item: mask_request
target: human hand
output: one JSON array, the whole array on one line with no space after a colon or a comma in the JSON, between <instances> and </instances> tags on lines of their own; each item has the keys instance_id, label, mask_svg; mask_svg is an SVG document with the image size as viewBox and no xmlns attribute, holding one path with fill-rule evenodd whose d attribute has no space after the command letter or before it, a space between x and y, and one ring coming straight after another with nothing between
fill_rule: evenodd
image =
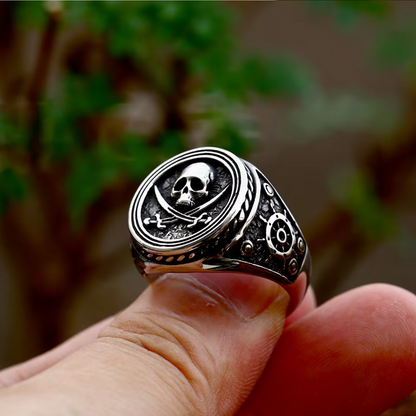
<instances>
[{"instance_id":1,"label":"human hand","mask_svg":"<svg viewBox=\"0 0 416 416\"><path fill-rule=\"evenodd\" d=\"M150 415L227 415L250 416L273 415L378 415L416 389L416 303L414 295L397 287L385 285L371 285L350 291L316 308L311 290L297 310L284 322L288 296L278 285L261 278L237 275L202 274L193 276L166 275L154 283L129 307L118 315L92 327L48 353L0 373L0 415L55 415L133 416Z\"/></svg>"}]
</instances>

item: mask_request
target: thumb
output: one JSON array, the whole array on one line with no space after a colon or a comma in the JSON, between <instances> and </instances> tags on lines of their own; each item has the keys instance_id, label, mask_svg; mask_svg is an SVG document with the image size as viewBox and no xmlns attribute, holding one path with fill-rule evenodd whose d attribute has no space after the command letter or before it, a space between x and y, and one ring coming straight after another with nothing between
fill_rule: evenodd
<instances>
[{"instance_id":1,"label":"thumb","mask_svg":"<svg viewBox=\"0 0 416 416\"><path fill-rule=\"evenodd\" d=\"M3 390L0 402L0 414L31 414L30 409L47 409L47 414L62 415L76 414L113 415L230 415L235 413L249 394L260 375L283 329L288 296L277 284L255 276L228 274L168 275L158 279L128 308L116 317L100 334L97 340L32 379Z\"/></svg>"}]
</instances>

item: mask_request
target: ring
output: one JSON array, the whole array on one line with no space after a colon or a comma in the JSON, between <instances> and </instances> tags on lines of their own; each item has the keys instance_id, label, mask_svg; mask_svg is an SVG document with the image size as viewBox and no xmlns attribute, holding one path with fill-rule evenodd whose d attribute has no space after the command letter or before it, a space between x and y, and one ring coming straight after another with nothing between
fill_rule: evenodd
<instances>
[{"instance_id":1,"label":"ring","mask_svg":"<svg viewBox=\"0 0 416 416\"><path fill-rule=\"evenodd\" d=\"M137 268L149 281L153 281L163 274L170 272L238 272L262 276L279 284L288 292L290 299L288 314L296 308L303 298L309 283L311 260L307 244L297 223L282 199L270 182L255 166L226 150L213 147L203 147L184 152L164 162L146 177L137 190L132 200L129 211L129 229L131 236L131 251Z\"/></svg>"}]
</instances>

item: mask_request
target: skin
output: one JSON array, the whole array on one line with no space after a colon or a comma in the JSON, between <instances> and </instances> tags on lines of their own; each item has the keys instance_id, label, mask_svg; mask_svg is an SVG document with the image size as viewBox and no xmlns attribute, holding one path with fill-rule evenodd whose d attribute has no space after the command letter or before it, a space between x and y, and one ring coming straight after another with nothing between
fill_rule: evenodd
<instances>
[{"instance_id":1,"label":"skin","mask_svg":"<svg viewBox=\"0 0 416 416\"><path fill-rule=\"evenodd\" d=\"M22 364L0 372L0 414L33 416L42 415L128 415L232 415L245 416L280 415L378 415L416 389L416 299L414 295L397 287L381 284L369 285L347 292L316 308L313 293L309 290L303 302L289 318L284 319L289 297L278 285L254 276L216 275L166 275L153 284L129 307L119 314L95 325L50 352Z\"/></svg>"}]
</instances>

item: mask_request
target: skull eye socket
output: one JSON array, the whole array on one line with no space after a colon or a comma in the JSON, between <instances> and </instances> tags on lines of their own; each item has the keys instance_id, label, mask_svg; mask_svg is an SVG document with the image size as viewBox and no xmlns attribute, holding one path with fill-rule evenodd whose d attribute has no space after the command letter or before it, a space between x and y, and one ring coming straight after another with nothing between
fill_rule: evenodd
<instances>
[{"instance_id":1,"label":"skull eye socket","mask_svg":"<svg viewBox=\"0 0 416 416\"><path fill-rule=\"evenodd\" d=\"M174 191L178 191L183 190L181 189L185 186L186 182L186 178L181 178L180 180L175 183L174 187Z\"/></svg>"},{"instance_id":2,"label":"skull eye socket","mask_svg":"<svg viewBox=\"0 0 416 416\"><path fill-rule=\"evenodd\" d=\"M194 192L195 191L199 191L203 189L204 187L204 183L198 178L195 177L191 179L191 186Z\"/></svg>"}]
</instances>

